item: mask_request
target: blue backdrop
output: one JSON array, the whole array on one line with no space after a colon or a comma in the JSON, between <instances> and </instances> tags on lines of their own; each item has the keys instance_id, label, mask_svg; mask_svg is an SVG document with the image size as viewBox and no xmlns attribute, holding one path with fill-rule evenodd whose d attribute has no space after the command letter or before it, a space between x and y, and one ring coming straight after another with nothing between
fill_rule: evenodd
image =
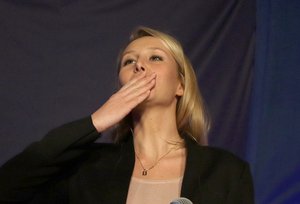
<instances>
[{"instance_id":1,"label":"blue backdrop","mask_svg":"<svg viewBox=\"0 0 300 204\"><path fill-rule=\"evenodd\" d=\"M251 163L255 182L257 203L272 204L292 204L300 203L300 70L300 1L296 0L257 0L257 24L256 63L254 73L253 90L251 110L250 133L248 144L248 158Z\"/></svg>"}]
</instances>

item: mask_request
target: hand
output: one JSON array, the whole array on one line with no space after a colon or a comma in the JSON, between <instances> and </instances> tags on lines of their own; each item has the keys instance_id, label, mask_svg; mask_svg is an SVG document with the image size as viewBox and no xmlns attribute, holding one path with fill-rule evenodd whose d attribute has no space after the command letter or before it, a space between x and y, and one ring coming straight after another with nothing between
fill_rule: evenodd
<instances>
[{"instance_id":1,"label":"hand","mask_svg":"<svg viewBox=\"0 0 300 204\"><path fill-rule=\"evenodd\" d=\"M153 73L147 76L145 72L143 72L138 74L131 80L127 83L118 91L109 98L97 111L92 114L92 121L98 132L102 132L121 121L124 117L130 113L132 109L133 109L139 104L148 98L150 94L151 90L155 85L156 79L156 75L157 74Z\"/></svg>"}]
</instances>

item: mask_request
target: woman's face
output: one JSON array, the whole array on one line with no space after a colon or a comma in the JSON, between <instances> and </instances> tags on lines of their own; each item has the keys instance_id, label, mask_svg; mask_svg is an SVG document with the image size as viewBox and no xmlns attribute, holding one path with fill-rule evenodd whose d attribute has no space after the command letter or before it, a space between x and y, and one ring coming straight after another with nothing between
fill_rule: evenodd
<instances>
[{"instance_id":1,"label":"woman's face","mask_svg":"<svg viewBox=\"0 0 300 204\"><path fill-rule=\"evenodd\" d=\"M183 88L179 79L178 74L178 70L176 61L160 39L154 37L146 36L133 41L127 46L122 55L121 60L120 67L119 78L121 85L125 84L142 72L145 72L147 76L152 73L156 73L156 82L154 87L151 91L150 95L146 101L151 101L161 105L168 105L175 102L177 97L183 95Z\"/></svg>"}]
</instances>

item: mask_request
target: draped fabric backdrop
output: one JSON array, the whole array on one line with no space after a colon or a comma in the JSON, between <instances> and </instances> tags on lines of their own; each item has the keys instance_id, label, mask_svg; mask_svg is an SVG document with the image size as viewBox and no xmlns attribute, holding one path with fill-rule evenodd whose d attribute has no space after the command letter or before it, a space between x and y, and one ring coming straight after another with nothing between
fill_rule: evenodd
<instances>
[{"instance_id":1,"label":"draped fabric backdrop","mask_svg":"<svg viewBox=\"0 0 300 204\"><path fill-rule=\"evenodd\" d=\"M257 0L257 32L256 55L255 59L256 63L253 80L253 91L251 109L251 117L249 129L248 152L248 157L252 167L256 190L256 195L258 203L275 204L300 204L300 107L300 17L300 0L290 0L286 1L282 0Z\"/></svg>"},{"instance_id":2,"label":"draped fabric backdrop","mask_svg":"<svg viewBox=\"0 0 300 204\"><path fill-rule=\"evenodd\" d=\"M213 121L211 132L209 136L210 145L225 148L250 162L254 177L257 203L290 203L299 199L299 160L296 155L300 155L297 147L299 131L299 111L296 107L300 99L296 65L299 65L299 39L296 34L299 29L299 4L296 0L287 2L266 0L257 2L257 22L258 28L256 33L255 0L238 0L184 1L176 0L168 1L150 0L55 0L0 0L0 105L1 109L0 120L0 160L1 164L33 142L40 139L49 130L61 124L90 114L100 106L117 88L116 59L120 49L127 41L130 33L136 26L143 25L162 30L175 36L183 45L194 66L202 93L205 99ZM106 135L103 141L110 141ZM281 164L287 160L287 167Z\"/></svg>"}]
</instances>

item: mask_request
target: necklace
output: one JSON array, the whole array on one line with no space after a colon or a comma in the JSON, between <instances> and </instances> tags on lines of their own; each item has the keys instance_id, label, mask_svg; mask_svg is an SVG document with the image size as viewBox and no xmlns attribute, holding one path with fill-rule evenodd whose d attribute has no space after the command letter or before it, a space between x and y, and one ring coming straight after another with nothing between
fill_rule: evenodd
<instances>
[{"instance_id":1,"label":"necklace","mask_svg":"<svg viewBox=\"0 0 300 204\"><path fill-rule=\"evenodd\" d=\"M171 148L170 150L166 152L166 153L156 160L154 164L148 168L147 169L145 168L137 154L135 154L135 155L139 162L143 170L142 171L142 176L147 176L149 170L153 169L158 163L160 160L161 160L171 152L171 151L176 149L176 150L180 148Z\"/></svg>"}]
</instances>

